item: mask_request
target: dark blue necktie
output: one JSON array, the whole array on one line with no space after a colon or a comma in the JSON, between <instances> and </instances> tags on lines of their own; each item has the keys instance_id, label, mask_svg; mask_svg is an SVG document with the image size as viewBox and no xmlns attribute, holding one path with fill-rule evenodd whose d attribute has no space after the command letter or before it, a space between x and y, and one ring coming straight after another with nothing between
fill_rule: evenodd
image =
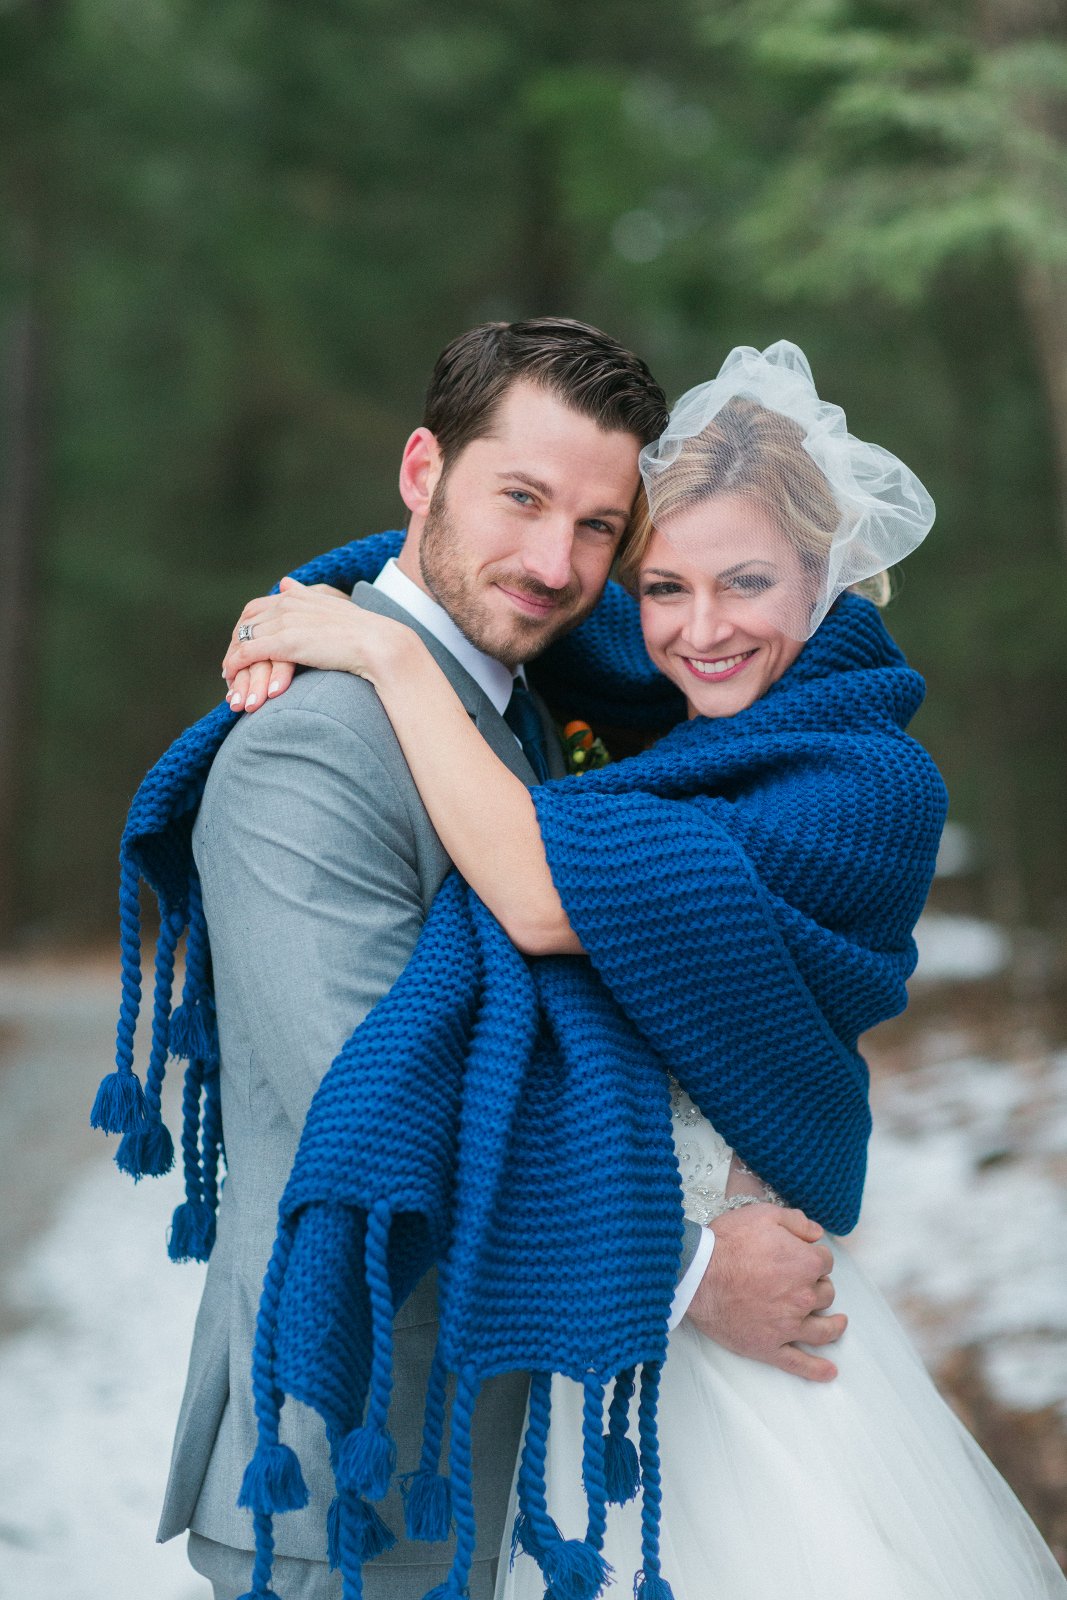
<instances>
[{"instance_id":1,"label":"dark blue necktie","mask_svg":"<svg viewBox=\"0 0 1067 1600\"><path fill-rule=\"evenodd\" d=\"M517 677L514 682L512 695L504 712L504 719L518 739L538 779L543 782L549 779L548 753L541 721L532 693Z\"/></svg>"}]
</instances>

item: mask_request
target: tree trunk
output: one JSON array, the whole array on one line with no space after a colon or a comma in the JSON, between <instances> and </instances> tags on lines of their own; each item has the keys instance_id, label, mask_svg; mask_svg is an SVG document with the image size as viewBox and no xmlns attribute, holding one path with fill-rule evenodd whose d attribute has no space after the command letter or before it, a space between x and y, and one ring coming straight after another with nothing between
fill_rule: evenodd
<instances>
[{"instance_id":1,"label":"tree trunk","mask_svg":"<svg viewBox=\"0 0 1067 1600\"><path fill-rule=\"evenodd\" d=\"M561 158L556 129L539 125L528 129L523 154L521 223L518 237L517 282L522 300L522 316L574 316L572 249L562 211L559 177Z\"/></svg>"},{"instance_id":2,"label":"tree trunk","mask_svg":"<svg viewBox=\"0 0 1067 1600\"><path fill-rule=\"evenodd\" d=\"M31 281L10 322L2 381L4 455L0 507L0 943L9 943L26 912L23 834L33 767L33 705L35 694L34 651L37 553L42 529L44 461L44 320L36 281Z\"/></svg>"},{"instance_id":3,"label":"tree trunk","mask_svg":"<svg viewBox=\"0 0 1067 1600\"><path fill-rule=\"evenodd\" d=\"M26 82L39 103L5 153L10 196L5 232L18 283L6 329L0 330L0 539L0 944L9 943L27 915L26 827L35 767L35 704L38 679L36 649L39 626L37 578L45 511L46 445L46 362L47 328L46 287L49 266L51 202L50 164L55 147L57 102L53 89L53 50L60 36L67 0L24 0Z\"/></svg>"},{"instance_id":4,"label":"tree trunk","mask_svg":"<svg viewBox=\"0 0 1067 1600\"><path fill-rule=\"evenodd\" d=\"M1067 262L1029 253L1018 262L1021 297L1045 391L1058 494L1060 539L1067 557ZM1057 161L1036 159L1016 165L1014 177L1024 193L1059 217L1062 230L1067 228L1067 202L1059 175L1067 155L1067 98L1060 89L1017 91L1013 110L1018 122L1044 140ZM985 0L979 10L979 30L984 46L993 51L1020 45L1052 45L1067 49L1067 0Z\"/></svg>"},{"instance_id":5,"label":"tree trunk","mask_svg":"<svg viewBox=\"0 0 1067 1600\"><path fill-rule=\"evenodd\" d=\"M1024 260L1019 267L1021 297L1045 391L1057 489L1059 531L1065 558L1067 554L1067 267Z\"/></svg>"}]
</instances>

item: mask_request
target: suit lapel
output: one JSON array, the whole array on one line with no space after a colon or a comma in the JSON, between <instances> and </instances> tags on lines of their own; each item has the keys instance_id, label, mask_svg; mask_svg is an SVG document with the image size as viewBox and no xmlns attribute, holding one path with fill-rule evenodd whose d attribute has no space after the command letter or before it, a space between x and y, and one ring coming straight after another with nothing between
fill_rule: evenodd
<instances>
[{"instance_id":1,"label":"suit lapel","mask_svg":"<svg viewBox=\"0 0 1067 1600\"><path fill-rule=\"evenodd\" d=\"M535 786L538 780L521 747L511 730L480 687L455 658L438 640L389 597L368 583L360 582L352 592L352 601L364 609L388 616L403 623L416 632L446 676L486 742L502 762L529 787ZM552 748L557 744L552 733Z\"/></svg>"}]
</instances>

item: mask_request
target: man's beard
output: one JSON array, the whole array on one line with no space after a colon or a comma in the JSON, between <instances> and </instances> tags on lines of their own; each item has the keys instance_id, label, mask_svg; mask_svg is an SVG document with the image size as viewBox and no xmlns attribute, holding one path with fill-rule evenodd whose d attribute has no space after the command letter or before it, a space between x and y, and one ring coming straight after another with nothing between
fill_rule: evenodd
<instances>
[{"instance_id":1,"label":"man's beard","mask_svg":"<svg viewBox=\"0 0 1067 1600\"><path fill-rule=\"evenodd\" d=\"M589 614L600 595L579 607L580 588L576 580L562 590L548 588L523 572L513 573L502 563L498 569L482 569L477 582L464 568L463 545L445 495L443 479L435 487L420 539L419 556L421 574L426 587L473 645L512 670L532 658ZM557 609L545 620L515 614L505 619L494 612L480 592L495 581L502 582L507 589L540 601L551 600Z\"/></svg>"}]
</instances>

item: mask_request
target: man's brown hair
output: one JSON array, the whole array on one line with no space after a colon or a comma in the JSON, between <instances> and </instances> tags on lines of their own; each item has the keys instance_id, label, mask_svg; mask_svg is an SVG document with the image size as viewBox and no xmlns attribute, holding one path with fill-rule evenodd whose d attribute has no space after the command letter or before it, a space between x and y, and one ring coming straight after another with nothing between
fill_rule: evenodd
<instances>
[{"instance_id":1,"label":"man's brown hair","mask_svg":"<svg viewBox=\"0 0 1067 1600\"><path fill-rule=\"evenodd\" d=\"M445 472L467 443L490 434L498 404L513 383L524 380L542 386L574 411L595 421L603 430L631 432L645 445L659 436L667 423L668 409L664 393L643 361L605 334L588 324L564 318L538 318L521 321L484 323L464 333L450 343L437 360L427 393L423 423L434 435L441 450Z\"/></svg>"}]
</instances>

